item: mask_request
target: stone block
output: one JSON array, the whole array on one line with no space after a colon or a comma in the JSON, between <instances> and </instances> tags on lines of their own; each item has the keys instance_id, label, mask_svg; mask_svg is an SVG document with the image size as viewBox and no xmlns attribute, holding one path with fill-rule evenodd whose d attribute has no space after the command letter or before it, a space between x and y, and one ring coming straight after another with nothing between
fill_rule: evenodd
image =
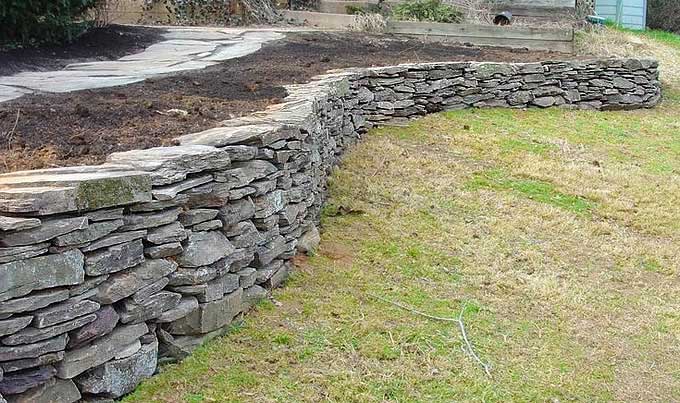
<instances>
[{"instance_id":1,"label":"stone block","mask_svg":"<svg viewBox=\"0 0 680 403\"><path fill-rule=\"evenodd\" d=\"M95 320L76 330L71 331L69 334L68 349L74 349L80 347L93 340L110 333L115 328L119 321L119 316L115 309L110 305L105 305L95 313Z\"/></svg>"},{"instance_id":2,"label":"stone block","mask_svg":"<svg viewBox=\"0 0 680 403\"><path fill-rule=\"evenodd\" d=\"M199 305L199 308L195 310L188 315L181 319L168 325L168 332L174 335L181 335L202 334L211 332L221 328L229 324L241 311L241 301L242 291L240 288L235 291L225 296L219 300Z\"/></svg>"},{"instance_id":3,"label":"stone block","mask_svg":"<svg viewBox=\"0 0 680 403\"><path fill-rule=\"evenodd\" d=\"M162 291L153 295L141 303L136 302L131 299L126 299L122 304L119 314L122 323L138 323L150 320L158 317L164 312L176 307L181 299L181 294L167 291Z\"/></svg>"},{"instance_id":4,"label":"stone block","mask_svg":"<svg viewBox=\"0 0 680 403\"><path fill-rule=\"evenodd\" d=\"M186 242L183 253L176 258L177 263L183 267L197 267L209 265L233 253L235 249L228 240L221 232L214 231L208 232L200 232L192 233Z\"/></svg>"},{"instance_id":5,"label":"stone block","mask_svg":"<svg viewBox=\"0 0 680 403\"><path fill-rule=\"evenodd\" d=\"M49 327L43 328L27 327L9 336L4 337L1 342L5 345L10 345L29 344L52 338L83 326L94 321L96 319L96 315L90 314Z\"/></svg>"},{"instance_id":6,"label":"stone block","mask_svg":"<svg viewBox=\"0 0 680 403\"><path fill-rule=\"evenodd\" d=\"M92 299L102 304L111 304L129 296L146 286L153 283L177 270L177 263L163 259L147 259L146 261L135 267L112 275L105 281L97 287L97 294Z\"/></svg>"},{"instance_id":7,"label":"stone block","mask_svg":"<svg viewBox=\"0 0 680 403\"><path fill-rule=\"evenodd\" d=\"M72 380L62 380L57 378L53 378L41 385L28 390L20 395L15 395L8 397L8 403L71 403L79 401L82 398L80 392Z\"/></svg>"},{"instance_id":8,"label":"stone block","mask_svg":"<svg viewBox=\"0 0 680 403\"><path fill-rule=\"evenodd\" d=\"M35 369L32 369L9 374L0 381L0 394L7 396L8 395L15 395L44 384L56 375L56 369L52 366L46 366Z\"/></svg>"},{"instance_id":9,"label":"stone block","mask_svg":"<svg viewBox=\"0 0 680 403\"><path fill-rule=\"evenodd\" d=\"M12 361L30 358L36 358L44 355L48 353L62 351L65 349L67 341L67 335L64 334L51 339L32 344L8 347L4 346L0 346L0 362L7 361Z\"/></svg>"},{"instance_id":10,"label":"stone block","mask_svg":"<svg viewBox=\"0 0 680 403\"><path fill-rule=\"evenodd\" d=\"M97 276L117 272L136 265L144 261L144 247L142 241L139 239L131 242L115 245L103 250L99 250L95 252L91 252L85 255L85 271L88 276Z\"/></svg>"},{"instance_id":11,"label":"stone block","mask_svg":"<svg viewBox=\"0 0 680 403\"><path fill-rule=\"evenodd\" d=\"M84 229L78 230L56 237L53 241L54 244L61 247L73 245L79 245L98 240L114 231L123 225L123 221L119 219L116 220L91 223Z\"/></svg>"}]
</instances>

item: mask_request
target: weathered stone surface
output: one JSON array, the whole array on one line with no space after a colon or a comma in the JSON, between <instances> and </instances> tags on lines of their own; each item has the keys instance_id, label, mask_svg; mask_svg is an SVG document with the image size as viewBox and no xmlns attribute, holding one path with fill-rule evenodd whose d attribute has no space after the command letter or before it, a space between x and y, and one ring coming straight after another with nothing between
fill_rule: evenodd
<instances>
[{"instance_id":1,"label":"weathered stone surface","mask_svg":"<svg viewBox=\"0 0 680 403\"><path fill-rule=\"evenodd\" d=\"M56 351L58 352L48 353L35 358L29 358L12 361L0 362L0 367L6 373L19 371L25 369L38 367L56 363L57 362L62 360L64 355L64 351Z\"/></svg>"},{"instance_id":2,"label":"weathered stone surface","mask_svg":"<svg viewBox=\"0 0 680 403\"><path fill-rule=\"evenodd\" d=\"M277 257L283 253L287 250L287 246L285 240L285 238L281 236L277 236L276 238L261 247L256 250L255 257L253 264L255 267L260 268L270 263Z\"/></svg>"},{"instance_id":3,"label":"weathered stone surface","mask_svg":"<svg viewBox=\"0 0 680 403\"><path fill-rule=\"evenodd\" d=\"M5 361L11 361L29 358L36 358L46 354L64 350L67 342L67 335L60 335L60 336L33 344L9 347L0 346L0 362Z\"/></svg>"},{"instance_id":4,"label":"weathered stone surface","mask_svg":"<svg viewBox=\"0 0 680 403\"><path fill-rule=\"evenodd\" d=\"M181 224L185 226L192 226L204 222L212 220L216 217L219 211L215 209L192 209L194 210L189 210L181 214L179 218Z\"/></svg>"},{"instance_id":5,"label":"weathered stone surface","mask_svg":"<svg viewBox=\"0 0 680 403\"><path fill-rule=\"evenodd\" d=\"M97 276L117 272L136 265L144 261L144 247L142 241L139 239L128 243L120 244L109 247L107 249L89 253L85 255L85 271L88 276Z\"/></svg>"},{"instance_id":6,"label":"weathered stone surface","mask_svg":"<svg viewBox=\"0 0 680 403\"><path fill-rule=\"evenodd\" d=\"M27 259L38 256L42 255L48 252L49 244L48 242L33 245L9 247L4 248L0 248L0 263L5 263L14 261L18 260Z\"/></svg>"},{"instance_id":7,"label":"weathered stone surface","mask_svg":"<svg viewBox=\"0 0 680 403\"><path fill-rule=\"evenodd\" d=\"M183 267L198 267L211 264L231 254L235 249L224 235L215 231L209 232L200 232L192 233L189 237L184 248L184 252L176 258L179 265Z\"/></svg>"},{"instance_id":8,"label":"weathered stone surface","mask_svg":"<svg viewBox=\"0 0 680 403\"><path fill-rule=\"evenodd\" d=\"M138 323L156 318L166 311L175 308L178 304L181 298L181 294L166 291L162 291L150 297L142 303L138 303L130 299L126 299L123 303L120 311L121 323Z\"/></svg>"},{"instance_id":9,"label":"weathered stone surface","mask_svg":"<svg viewBox=\"0 0 680 403\"><path fill-rule=\"evenodd\" d=\"M57 374L60 378L65 379L73 378L78 375L89 369L100 365L110 360L119 352L149 331L146 324L142 323L141 324L129 325L117 327L113 332L106 336L95 340L87 346L72 350L67 351L63 360L57 364Z\"/></svg>"},{"instance_id":10,"label":"weathered stone surface","mask_svg":"<svg viewBox=\"0 0 680 403\"><path fill-rule=\"evenodd\" d=\"M257 277L257 269L248 267L241 270L237 273L239 275L240 287L245 289L250 287L254 285Z\"/></svg>"},{"instance_id":11,"label":"weathered stone surface","mask_svg":"<svg viewBox=\"0 0 680 403\"><path fill-rule=\"evenodd\" d=\"M267 217L274 214L283 209L284 205L283 191L278 190L268 194L258 197L254 199L255 209L255 218L262 218Z\"/></svg>"},{"instance_id":12,"label":"weathered stone surface","mask_svg":"<svg viewBox=\"0 0 680 403\"><path fill-rule=\"evenodd\" d=\"M167 276L177 269L177 264L168 260L160 259L149 259L135 267L112 275L103 283L97 287L97 295L91 298L102 304L111 304L129 296L146 286L157 281L161 278Z\"/></svg>"},{"instance_id":13,"label":"weathered stone surface","mask_svg":"<svg viewBox=\"0 0 680 403\"><path fill-rule=\"evenodd\" d=\"M251 308L255 305L260 301L268 297L268 293L266 289L258 285L254 285L250 287L243 290L242 301L242 310L246 311Z\"/></svg>"},{"instance_id":14,"label":"weathered stone surface","mask_svg":"<svg viewBox=\"0 0 680 403\"><path fill-rule=\"evenodd\" d=\"M133 171L126 167L107 165L89 167L85 166L16 172L0 175L0 211L14 213L27 213L44 215L91 209L97 209L151 200L151 187L149 175Z\"/></svg>"},{"instance_id":15,"label":"weathered stone surface","mask_svg":"<svg viewBox=\"0 0 680 403\"><path fill-rule=\"evenodd\" d=\"M296 134L289 129L279 125L263 123L261 124L251 124L238 126L222 127L207 130L202 132L185 135L176 139L183 145L201 144L220 147L238 144L239 145L247 145L264 146L286 138L294 137Z\"/></svg>"},{"instance_id":16,"label":"weathered stone surface","mask_svg":"<svg viewBox=\"0 0 680 403\"><path fill-rule=\"evenodd\" d=\"M241 301L242 291L239 287L239 289L225 296L219 300L200 305L199 308L183 318L170 324L168 329L169 333L178 335L199 334L211 332L229 324L232 320L241 310Z\"/></svg>"},{"instance_id":17,"label":"weathered stone surface","mask_svg":"<svg viewBox=\"0 0 680 403\"><path fill-rule=\"evenodd\" d=\"M215 173L215 180L219 182L227 182L233 186L231 187L241 187L247 185L257 179L263 178L272 173L277 172L277 169L274 165L267 161L261 160L250 160L252 161L235 162L229 170L220 171Z\"/></svg>"},{"instance_id":18,"label":"weathered stone surface","mask_svg":"<svg viewBox=\"0 0 680 403\"><path fill-rule=\"evenodd\" d=\"M298 251L308 254L312 254L318 248L321 238L318 230L316 226L312 226L312 228L303 234L299 239L297 246Z\"/></svg>"},{"instance_id":19,"label":"weathered stone surface","mask_svg":"<svg viewBox=\"0 0 680 403\"><path fill-rule=\"evenodd\" d=\"M174 287L181 286L201 285L217 277L218 272L217 268L209 266L204 266L197 268L180 268L176 270L168 276L170 281L169 285Z\"/></svg>"},{"instance_id":20,"label":"weathered stone surface","mask_svg":"<svg viewBox=\"0 0 680 403\"><path fill-rule=\"evenodd\" d=\"M18 316L16 317L12 317L8 319L4 320L0 320L0 336L4 336L12 334L17 332L25 328L30 324L32 320L32 316Z\"/></svg>"},{"instance_id":21,"label":"weathered stone surface","mask_svg":"<svg viewBox=\"0 0 680 403\"><path fill-rule=\"evenodd\" d=\"M155 199L161 201L169 201L174 199L181 192L210 182L214 179L212 175L203 175L198 177L193 178L169 185L153 188L152 194Z\"/></svg>"},{"instance_id":22,"label":"weathered stone surface","mask_svg":"<svg viewBox=\"0 0 680 403\"><path fill-rule=\"evenodd\" d=\"M189 197L185 205L186 206L193 209L204 208L219 208L227 203L227 202L231 196L231 185L226 183L211 182L188 190L183 194Z\"/></svg>"},{"instance_id":23,"label":"weathered stone surface","mask_svg":"<svg viewBox=\"0 0 680 403\"><path fill-rule=\"evenodd\" d=\"M168 277L163 277L157 281L144 287L138 291L129 298L136 303L141 304L160 291L168 285L169 281Z\"/></svg>"},{"instance_id":24,"label":"weathered stone surface","mask_svg":"<svg viewBox=\"0 0 680 403\"><path fill-rule=\"evenodd\" d=\"M174 208L159 212L134 214L124 216L124 226L119 229L122 231L130 231L155 227L157 227L177 221L181 208Z\"/></svg>"},{"instance_id":25,"label":"weathered stone surface","mask_svg":"<svg viewBox=\"0 0 680 403\"><path fill-rule=\"evenodd\" d=\"M186 316L194 310L198 309L199 305L198 300L192 296L182 297L178 305L174 308L166 311L161 314L156 320L156 322L163 323L167 323L175 321L180 319Z\"/></svg>"},{"instance_id":26,"label":"weathered stone surface","mask_svg":"<svg viewBox=\"0 0 680 403\"><path fill-rule=\"evenodd\" d=\"M34 317L32 325L38 328L45 328L63 322L69 321L78 317L90 314L98 310L100 306L98 302L87 300L81 300L75 297L64 302L33 312Z\"/></svg>"},{"instance_id":27,"label":"weathered stone surface","mask_svg":"<svg viewBox=\"0 0 680 403\"><path fill-rule=\"evenodd\" d=\"M144 249L144 252L147 257L157 259L181 254L184 250L180 242L171 243L155 246L149 247Z\"/></svg>"},{"instance_id":28,"label":"weathered stone surface","mask_svg":"<svg viewBox=\"0 0 680 403\"><path fill-rule=\"evenodd\" d=\"M134 390L136 386L155 372L157 364L158 346L158 342L143 345L138 352L129 357L122 359L110 361L79 376L74 380L82 392L92 394L114 398L120 397Z\"/></svg>"},{"instance_id":29,"label":"weathered stone surface","mask_svg":"<svg viewBox=\"0 0 680 403\"><path fill-rule=\"evenodd\" d=\"M110 162L132 166L136 169L150 173L155 186L170 184L184 180L188 174L211 170L217 170L227 168L230 164L228 153L213 147L201 145L186 145L174 147L160 147L143 150L136 150L111 154L107 159Z\"/></svg>"},{"instance_id":30,"label":"weathered stone surface","mask_svg":"<svg viewBox=\"0 0 680 403\"><path fill-rule=\"evenodd\" d=\"M110 208L93 211L89 211L84 214L88 217L90 222L95 222L115 220L121 219L123 215L124 211L124 207L113 207L115 208Z\"/></svg>"},{"instance_id":31,"label":"weathered stone surface","mask_svg":"<svg viewBox=\"0 0 680 403\"><path fill-rule=\"evenodd\" d=\"M254 159L257 155L258 151L258 148L254 146L238 145L234 145L232 146L228 146L220 148L228 153L230 158L232 162L237 161L246 161Z\"/></svg>"},{"instance_id":32,"label":"weathered stone surface","mask_svg":"<svg viewBox=\"0 0 680 403\"><path fill-rule=\"evenodd\" d=\"M41 226L31 229L17 232L13 232L0 235L0 245L5 247L28 245L40 243L70 232L88 227L88 221L87 217L78 217L74 218L66 218L43 220Z\"/></svg>"},{"instance_id":33,"label":"weathered stone surface","mask_svg":"<svg viewBox=\"0 0 680 403\"><path fill-rule=\"evenodd\" d=\"M114 220L112 221L105 221L97 223L90 223L87 228L71 232L67 234L56 237L53 242L56 246L61 246L78 245L97 240L105 236L114 231L123 225L123 220Z\"/></svg>"},{"instance_id":34,"label":"weathered stone surface","mask_svg":"<svg viewBox=\"0 0 680 403\"><path fill-rule=\"evenodd\" d=\"M163 244L180 242L187 238L186 232L183 226L178 222L172 222L172 223L155 228L149 230L146 239L149 242L158 245Z\"/></svg>"},{"instance_id":35,"label":"weathered stone surface","mask_svg":"<svg viewBox=\"0 0 680 403\"><path fill-rule=\"evenodd\" d=\"M225 229L225 234L230 238L230 242L237 248L246 248L255 246L259 244L263 241L263 237L252 222L248 221L244 221L236 224Z\"/></svg>"},{"instance_id":36,"label":"weathered stone surface","mask_svg":"<svg viewBox=\"0 0 680 403\"><path fill-rule=\"evenodd\" d=\"M212 220L210 221L209 221L194 225L191 229L196 232L209 231L220 229L224 226L221 220Z\"/></svg>"},{"instance_id":37,"label":"weathered stone surface","mask_svg":"<svg viewBox=\"0 0 680 403\"><path fill-rule=\"evenodd\" d=\"M110 304L102 307L94 314L96 318L91 322L69 333L68 349L78 348L95 339L110 333L119 322L119 316L115 309Z\"/></svg>"},{"instance_id":38,"label":"weathered stone surface","mask_svg":"<svg viewBox=\"0 0 680 403\"><path fill-rule=\"evenodd\" d=\"M255 215L255 206L253 202L250 198L243 199L230 202L219 210L219 217L226 227L251 218Z\"/></svg>"},{"instance_id":39,"label":"weathered stone surface","mask_svg":"<svg viewBox=\"0 0 680 403\"><path fill-rule=\"evenodd\" d=\"M81 283L84 279L83 265L84 261L83 254L77 250L73 250L57 255L47 255L8 263L0 265L0 301L25 295L32 291L67 285L75 285Z\"/></svg>"},{"instance_id":40,"label":"weathered stone surface","mask_svg":"<svg viewBox=\"0 0 680 403\"><path fill-rule=\"evenodd\" d=\"M52 378L42 385L33 388L19 395L15 395L8 397L8 403L71 403L79 401L81 397L80 392L72 380L63 380L56 378Z\"/></svg>"},{"instance_id":41,"label":"weathered stone surface","mask_svg":"<svg viewBox=\"0 0 680 403\"><path fill-rule=\"evenodd\" d=\"M55 368L51 366L46 366L40 368L8 374L0 383L0 394L7 395L13 395L21 393L43 384L52 378L53 378L56 372Z\"/></svg>"},{"instance_id":42,"label":"weathered stone surface","mask_svg":"<svg viewBox=\"0 0 680 403\"><path fill-rule=\"evenodd\" d=\"M103 276L90 277L86 277L84 282L76 286L69 288L69 296L71 297L80 296L87 293L95 288L102 283L108 279L109 275L101 275Z\"/></svg>"},{"instance_id":43,"label":"weathered stone surface","mask_svg":"<svg viewBox=\"0 0 680 403\"><path fill-rule=\"evenodd\" d=\"M0 314L12 314L36 310L67 299L70 295L68 289L52 289L50 290L40 291L32 293L27 296L10 300L0 303Z\"/></svg>"},{"instance_id":44,"label":"weathered stone surface","mask_svg":"<svg viewBox=\"0 0 680 403\"><path fill-rule=\"evenodd\" d=\"M92 243L85 247L80 249L84 252L88 252L115 245L130 242L139 239L143 238L147 234L147 230L139 230L135 231L132 231L112 234Z\"/></svg>"},{"instance_id":45,"label":"weathered stone surface","mask_svg":"<svg viewBox=\"0 0 680 403\"><path fill-rule=\"evenodd\" d=\"M11 216L0 216L0 231L17 231L26 230L38 227L41 225L41 220L37 218L9 217Z\"/></svg>"},{"instance_id":46,"label":"weathered stone surface","mask_svg":"<svg viewBox=\"0 0 680 403\"><path fill-rule=\"evenodd\" d=\"M95 320L97 316L93 315L86 315L73 320L61 323L51 327L41 328L28 327L2 339L2 343L6 345L14 345L35 343L44 340L60 335L81 327Z\"/></svg>"},{"instance_id":47,"label":"weathered stone surface","mask_svg":"<svg viewBox=\"0 0 680 403\"><path fill-rule=\"evenodd\" d=\"M256 284L262 285L268 280L281 268L283 264L283 260L277 259L265 265L263 265L257 269Z\"/></svg>"}]
</instances>

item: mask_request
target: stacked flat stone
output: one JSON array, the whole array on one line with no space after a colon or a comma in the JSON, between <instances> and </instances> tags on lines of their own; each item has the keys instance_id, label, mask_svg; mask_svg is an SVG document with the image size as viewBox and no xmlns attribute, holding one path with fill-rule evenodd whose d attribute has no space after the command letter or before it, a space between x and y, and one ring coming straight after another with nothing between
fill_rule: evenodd
<instances>
[{"instance_id":1,"label":"stacked flat stone","mask_svg":"<svg viewBox=\"0 0 680 403\"><path fill-rule=\"evenodd\" d=\"M177 138L179 146L115 153L105 165L20 172L0 176L0 395L11 402L46 402L103 401L123 396L155 372L159 361L182 359L204 341L220 335L272 289L282 284L291 270L294 254L312 250L319 241L318 222L327 191L327 179L344 154L371 126L415 117L431 112L467 107L502 106L506 107L555 106L602 109L651 107L661 99L655 61L610 60L527 64L439 63L344 71L322 76L308 84L290 86L286 102L245 118L223 122L222 127Z\"/></svg>"}]
</instances>

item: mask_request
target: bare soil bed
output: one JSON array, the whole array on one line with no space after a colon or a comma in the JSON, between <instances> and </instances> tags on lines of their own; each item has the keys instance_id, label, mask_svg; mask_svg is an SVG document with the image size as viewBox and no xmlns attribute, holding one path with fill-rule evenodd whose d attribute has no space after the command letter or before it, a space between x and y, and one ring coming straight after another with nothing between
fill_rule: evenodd
<instances>
[{"instance_id":1,"label":"bare soil bed","mask_svg":"<svg viewBox=\"0 0 680 403\"><path fill-rule=\"evenodd\" d=\"M0 137L0 172L74 165L102 163L108 153L172 144L177 136L218 126L220 121L261 110L270 104L280 102L286 93L282 85L309 81L314 76L336 68L379 66L411 62L442 61L475 61L528 62L569 57L565 54L495 48L478 48L401 38L349 33L289 33L286 39L269 44L260 51L242 58L230 60L207 69L160 77L131 85L63 94L29 95L0 105ZM170 109L181 109L189 112L185 117L173 117L159 113Z\"/></svg>"}]
</instances>

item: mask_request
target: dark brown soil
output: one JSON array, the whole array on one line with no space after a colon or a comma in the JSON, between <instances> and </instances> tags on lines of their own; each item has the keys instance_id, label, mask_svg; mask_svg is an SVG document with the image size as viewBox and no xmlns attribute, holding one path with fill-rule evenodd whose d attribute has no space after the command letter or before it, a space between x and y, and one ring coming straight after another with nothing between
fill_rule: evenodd
<instances>
[{"instance_id":1,"label":"dark brown soil","mask_svg":"<svg viewBox=\"0 0 680 403\"><path fill-rule=\"evenodd\" d=\"M103 28L95 28L88 31L69 44L62 45L44 46L36 48L22 48L0 51L0 76L10 75L23 71L45 71L58 70L72 63L110 60L114 60L129 54L134 54L161 40L164 30L160 29L137 26L128 26L113 25Z\"/></svg>"},{"instance_id":2,"label":"dark brown soil","mask_svg":"<svg viewBox=\"0 0 680 403\"><path fill-rule=\"evenodd\" d=\"M126 86L61 94L30 95L0 105L0 172L70 165L102 163L108 153L172 144L172 139L180 135L218 126L220 121L264 109L269 104L278 102L286 95L283 84L307 82L314 76L336 68L390 65L409 62L442 61L503 61L526 62L565 58L564 54L496 48L477 48L429 42L411 39L360 34L316 32L289 34L287 39L272 43L255 54L225 62L207 69L157 78ZM160 114L170 109L182 109L190 113L186 116L176 117Z\"/></svg>"}]
</instances>

